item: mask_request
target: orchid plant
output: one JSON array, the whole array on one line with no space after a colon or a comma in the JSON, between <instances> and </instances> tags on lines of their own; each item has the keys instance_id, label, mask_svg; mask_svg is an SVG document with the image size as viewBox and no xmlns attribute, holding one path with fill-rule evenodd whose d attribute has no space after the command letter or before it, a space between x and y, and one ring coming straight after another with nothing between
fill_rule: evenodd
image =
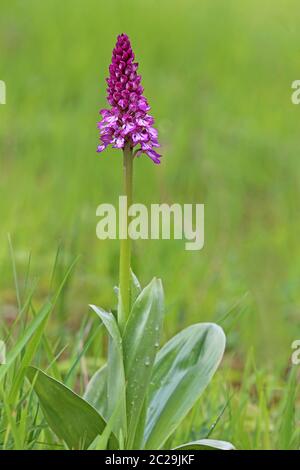
<instances>
[{"instance_id":1,"label":"orchid plant","mask_svg":"<svg viewBox=\"0 0 300 470\"><path fill-rule=\"evenodd\" d=\"M92 309L106 328L109 339L107 363L92 376L82 398L65 385L35 367L28 367L27 376L38 397L44 417L54 433L63 440L69 449L167 449L167 442L193 407L212 378L222 358L225 347L225 336L221 327L211 323L200 323L192 325L181 331L160 348L164 311L164 297L161 279L154 278L143 290L131 269L131 240L129 236L121 241L117 315L91 304ZM101 110L102 120L97 124L100 131L100 144L97 151L102 152L109 144L123 152L124 181L124 192L128 200L128 207L132 202L132 182L133 164L136 158L143 154L151 158L154 163L159 164L161 156L155 149L159 147L157 131L153 126L154 120L148 112L151 108L143 94L141 79L128 36L123 34L118 37L113 53L108 82L108 101L110 109ZM183 444L176 449L233 449L232 445L226 442L204 439Z\"/></svg>"}]
</instances>

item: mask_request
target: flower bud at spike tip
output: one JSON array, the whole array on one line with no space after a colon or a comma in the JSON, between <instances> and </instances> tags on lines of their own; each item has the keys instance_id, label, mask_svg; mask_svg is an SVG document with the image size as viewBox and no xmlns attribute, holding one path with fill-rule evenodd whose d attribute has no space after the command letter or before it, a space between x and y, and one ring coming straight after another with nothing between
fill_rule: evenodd
<instances>
[{"instance_id":1,"label":"flower bud at spike tip","mask_svg":"<svg viewBox=\"0 0 300 470\"><path fill-rule=\"evenodd\" d=\"M128 142L132 148L136 148L134 155L139 156L144 153L150 157L154 163L159 164L161 155L154 150L160 146L157 139L157 130L152 127L154 121L153 117L148 114L150 107L146 99L143 95L143 88L141 85L141 76L137 74L138 63L134 62L134 54L132 50L129 38L126 34L122 34L117 37L117 42L112 55L112 62L109 68L110 75L107 81L108 86L107 91L108 92L107 99L112 108L101 110L102 120L97 124L100 131L100 144L97 152L101 152L110 144L115 148L123 149Z\"/></svg>"}]
</instances>

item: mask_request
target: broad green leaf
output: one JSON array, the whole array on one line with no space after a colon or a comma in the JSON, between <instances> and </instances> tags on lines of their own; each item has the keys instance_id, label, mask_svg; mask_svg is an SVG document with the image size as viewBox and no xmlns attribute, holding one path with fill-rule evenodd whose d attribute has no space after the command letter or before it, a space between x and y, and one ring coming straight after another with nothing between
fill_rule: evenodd
<instances>
[{"instance_id":1,"label":"broad green leaf","mask_svg":"<svg viewBox=\"0 0 300 470\"><path fill-rule=\"evenodd\" d=\"M64 383L72 388L72 383L76 382L76 369L79 365L82 358L87 352L94 340L99 331L103 325L100 323L94 331L85 342L84 346L83 346L78 354L78 348L76 348L74 352L72 364L69 369L69 370L64 379ZM84 336L84 331L86 326L84 322L83 322L78 334L78 337L81 338Z\"/></svg>"},{"instance_id":2,"label":"broad green leaf","mask_svg":"<svg viewBox=\"0 0 300 470\"><path fill-rule=\"evenodd\" d=\"M133 304L142 290L141 285L138 279L132 270L131 271L131 298L132 306Z\"/></svg>"},{"instance_id":3,"label":"broad green leaf","mask_svg":"<svg viewBox=\"0 0 300 470\"><path fill-rule=\"evenodd\" d=\"M119 414L119 410L123 400L120 400L118 405L117 405L110 418L108 419L106 427L102 434L95 439L89 448L89 450L115 450L114 442L111 437L114 427L116 427L116 420L118 420ZM118 449L123 449L119 445ZM123 439L120 439L120 443L121 441Z\"/></svg>"},{"instance_id":4,"label":"broad green leaf","mask_svg":"<svg viewBox=\"0 0 300 470\"><path fill-rule=\"evenodd\" d=\"M125 372L127 383L127 389L126 393L127 403L128 431L128 437L127 448L132 448L136 431L147 389L150 382L153 364L155 359L159 344L163 314L163 291L161 281L154 278L151 282L140 294L137 298L132 308L125 330L123 341Z\"/></svg>"},{"instance_id":5,"label":"broad green leaf","mask_svg":"<svg viewBox=\"0 0 300 470\"><path fill-rule=\"evenodd\" d=\"M179 333L168 342L159 352L154 366L149 395L149 405L145 433L144 445L146 449L160 449L168 437L173 433L180 423L196 402L210 381L222 358L225 347L225 336L222 329L214 324L204 323L190 326Z\"/></svg>"},{"instance_id":6,"label":"broad green leaf","mask_svg":"<svg viewBox=\"0 0 300 470\"><path fill-rule=\"evenodd\" d=\"M37 368L28 367L26 374L32 385L38 397L44 416L50 427L57 436L65 441L70 449L87 449L91 443L95 440L96 436L102 433L105 429L106 423L99 413L88 403L63 384L52 378Z\"/></svg>"},{"instance_id":7,"label":"broad green leaf","mask_svg":"<svg viewBox=\"0 0 300 470\"><path fill-rule=\"evenodd\" d=\"M102 309L93 305L89 305L99 317L101 319L109 334L109 344L107 368L107 414L110 418L121 399L120 412L120 418L118 423L117 421L114 428L115 432L121 427L124 435L126 436L127 425L126 422L126 397L125 392L126 388L123 358L122 339L114 314L106 312Z\"/></svg>"},{"instance_id":8,"label":"broad green leaf","mask_svg":"<svg viewBox=\"0 0 300 470\"><path fill-rule=\"evenodd\" d=\"M102 416L107 420L108 417L107 410L107 366L106 364L98 370L95 373L90 380L88 384L85 392L83 398L99 411Z\"/></svg>"},{"instance_id":9,"label":"broad green leaf","mask_svg":"<svg viewBox=\"0 0 300 470\"><path fill-rule=\"evenodd\" d=\"M173 450L235 450L235 447L230 443L225 441L208 439L201 439L203 440L194 441L187 443L184 444L174 448Z\"/></svg>"},{"instance_id":10,"label":"broad green leaf","mask_svg":"<svg viewBox=\"0 0 300 470\"><path fill-rule=\"evenodd\" d=\"M138 296L140 293L142 289L140 283L138 279L132 270L130 270L131 278L131 282L130 291L131 295L130 304L130 309ZM123 303L122 303L120 290L118 286L114 286L114 291L118 299L117 317L122 320L122 325L119 324L120 329L123 333L124 324L126 320L125 318L126 316L123 307Z\"/></svg>"},{"instance_id":11,"label":"broad green leaf","mask_svg":"<svg viewBox=\"0 0 300 470\"><path fill-rule=\"evenodd\" d=\"M148 402L148 397L146 394L145 398L140 415L135 434L134 438L133 449L138 449L136 450L142 449L143 445L145 426L147 416Z\"/></svg>"},{"instance_id":12,"label":"broad green leaf","mask_svg":"<svg viewBox=\"0 0 300 470\"><path fill-rule=\"evenodd\" d=\"M17 342L9 352L7 353L6 364L0 367L0 383L3 378L16 359L23 349L27 345L31 338L45 319L48 315L52 307L52 303L47 302L44 306L38 313L23 333Z\"/></svg>"}]
</instances>

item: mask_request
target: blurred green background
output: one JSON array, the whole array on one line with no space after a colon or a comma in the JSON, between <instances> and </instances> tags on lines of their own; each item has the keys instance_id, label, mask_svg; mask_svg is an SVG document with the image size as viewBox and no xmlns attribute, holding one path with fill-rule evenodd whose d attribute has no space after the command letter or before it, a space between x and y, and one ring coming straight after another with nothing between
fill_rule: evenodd
<instances>
[{"instance_id":1,"label":"blurred green background","mask_svg":"<svg viewBox=\"0 0 300 470\"><path fill-rule=\"evenodd\" d=\"M242 371L249 351L253 351L256 365L284 381L284 371L290 366L291 342L300 337L299 313L300 299L299 197L300 191L299 130L300 107L291 103L291 83L300 77L299 9L296 0L270 1L128 0L63 0L0 0L0 77L7 85L7 104L0 107L0 298L1 320L9 321L17 312L11 259L6 234L11 233L21 291L27 277L28 257L31 252L30 282L37 280L37 297L42 299L48 294L50 277L58 245L61 251L60 262L61 273L75 256L80 256L52 325L72 332L87 313L89 302L108 308L116 302L112 288L118 280L118 241L99 241L96 237L96 207L103 202L116 203L121 189L121 153L113 149L97 155L99 108L106 107L105 80L117 34L125 31L130 37L143 79L143 85L158 127L163 156L162 164L158 168L145 156L135 162L135 201L145 203L205 203L205 246L201 252L185 251L183 241L137 241L134 247L134 269L144 284L155 275L163 279L167 303L166 336L193 322L214 320L222 324L228 336L227 360L222 367L229 378L235 369Z\"/></svg>"}]
</instances>

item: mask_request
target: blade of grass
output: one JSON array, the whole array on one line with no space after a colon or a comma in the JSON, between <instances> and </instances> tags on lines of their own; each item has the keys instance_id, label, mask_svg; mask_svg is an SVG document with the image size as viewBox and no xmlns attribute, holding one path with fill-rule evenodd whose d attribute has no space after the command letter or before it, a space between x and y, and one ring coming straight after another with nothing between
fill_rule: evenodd
<instances>
[{"instance_id":1,"label":"blade of grass","mask_svg":"<svg viewBox=\"0 0 300 470\"><path fill-rule=\"evenodd\" d=\"M45 319L51 310L53 306L51 302L47 301L48 302L44 305L36 316L23 333L14 346L7 354L7 361L5 365L1 366L0 371L0 382L13 364L15 360L34 334L41 324Z\"/></svg>"}]
</instances>

